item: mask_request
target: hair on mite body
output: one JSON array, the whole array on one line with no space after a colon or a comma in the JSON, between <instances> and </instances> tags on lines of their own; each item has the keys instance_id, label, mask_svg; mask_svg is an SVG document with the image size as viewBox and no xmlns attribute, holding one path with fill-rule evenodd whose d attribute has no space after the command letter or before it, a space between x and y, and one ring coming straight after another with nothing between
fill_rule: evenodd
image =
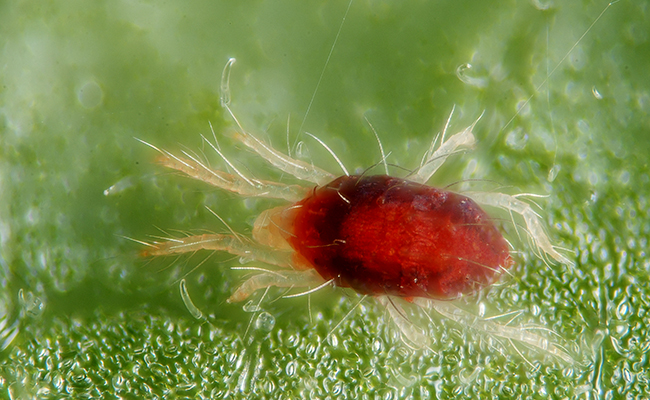
<instances>
[{"instance_id":1,"label":"hair on mite body","mask_svg":"<svg viewBox=\"0 0 650 400\"><path fill-rule=\"evenodd\" d=\"M514 264L508 243L480 205L495 207L519 216L537 255L566 264L571 263L549 240L540 217L528 204L515 196L493 192L472 192L458 193L425 185L450 156L475 146L473 130L480 117L471 125L448 137L447 133L453 110L441 134L434 138L418 167L406 179L387 175L350 175L331 149L316 138L336 159L346 174L340 177L280 152L244 129L230 107L229 76L235 59L230 58L223 71L221 81L221 103L238 127L232 139L251 150L275 168L306 183L302 185L292 185L249 177L234 166L216 145L216 134L212 131L215 143L203 136L203 140L227 164L229 172L214 169L197 157L185 151L178 155L137 139L158 152L157 163L187 176L244 197L263 197L285 200L288 204L263 211L256 219L251 237L235 233L163 238L144 243L143 256L161 256L195 252L199 250L223 251L239 257L243 262L256 261L273 267L259 268L232 293L228 302L242 302L259 290L277 287L302 290L291 297L309 293L329 285L351 288L365 297L373 297L384 306L407 344L417 347L428 347L429 339L399 304L401 300L412 303L426 313L434 310L445 317L499 339L517 342L568 362L573 362L571 356L558 345L528 328L505 325L470 314L448 301L477 291L492 284ZM383 148L379 142L383 163L388 171Z\"/></svg>"}]
</instances>

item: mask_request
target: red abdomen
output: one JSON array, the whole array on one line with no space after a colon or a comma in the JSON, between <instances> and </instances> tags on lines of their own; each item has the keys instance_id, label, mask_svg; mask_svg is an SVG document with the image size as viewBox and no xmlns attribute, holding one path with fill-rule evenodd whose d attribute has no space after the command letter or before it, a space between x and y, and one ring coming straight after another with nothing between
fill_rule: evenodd
<instances>
[{"instance_id":1,"label":"red abdomen","mask_svg":"<svg viewBox=\"0 0 650 400\"><path fill-rule=\"evenodd\" d=\"M324 186L316 188L312 194L297 204L302 207L296 210L292 236L287 239L295 250L310 262L325 280L335 278L339 285L351 287L361 293L374 295L389 294L405 297L453 298L469 293L494 282L502 270L513 265L507 243L486 213L473 201L465 196L389 176L343 176Z\"/></svg>"}]
</instances>

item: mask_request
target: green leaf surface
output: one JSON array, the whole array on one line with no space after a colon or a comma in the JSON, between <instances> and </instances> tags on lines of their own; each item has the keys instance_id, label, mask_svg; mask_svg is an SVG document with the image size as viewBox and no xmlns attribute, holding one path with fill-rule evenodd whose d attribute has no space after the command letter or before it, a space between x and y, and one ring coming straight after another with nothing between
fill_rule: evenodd
<instances>
[{"instance_id":1,"label":"green leaf surface","mask_svg":"<svg viewBox=\"0 0 650 400\"><path fill-rule=\"evenodd\" d=\"M649 2L620 1L607 8L607 2L425 1L236 2L234 1L106 2L98 1L0 2L0 398L387 398L640 398L647 395L650 310L648 240L650 235L648 155L650 151L650 27ZM229 134L237 126L218 103L221 71L229 57L237 58L231 77L232 108L243 127L282 150L288 139L304 144L294 154L338 175L340 170L325 150L303 132L315 134L332 148L350 171L362 171L382 160L366 116L381 139L395 175L414 168L455 105L450 131L464 128L484 113L476 128L477 149L451 159L430 182L441 186L467 179L457 187L549 195L534 199L554 241L565 249L575 266L545 265L503 216L505 231L516 247L518 264L501 284L457 302L461 307L488 316L513 313L499 323L543 327L577 359L572 365L516 344L504 342L439 316L427 323L432 349L416 351L403 344L383 306L346 289L327 288L309 296L281 300L282 291L274 290L246 305L225 302L248 272L230 269L241 264L229 254L197 254L148 260L137 256L143 247L127 238L149 241L152 236L228 231L204 206L217 212L233 230L249 235L256 215L282 202L238 197L157 167L154 151L133 139L137 138L174 152L193 151L223 169L221 161L202 144L200 134L210 136L211 121L224 154L249 176L286 182L291 181L233 142ZM182 278L201 318L194 318L182 300L178 285Z\"/></svg>"}]
</instances>

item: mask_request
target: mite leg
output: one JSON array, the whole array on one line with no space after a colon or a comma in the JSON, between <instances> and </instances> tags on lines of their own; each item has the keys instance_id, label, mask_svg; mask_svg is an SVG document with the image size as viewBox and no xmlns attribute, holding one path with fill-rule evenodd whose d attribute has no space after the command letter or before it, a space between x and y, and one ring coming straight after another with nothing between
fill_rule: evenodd
<instances>
[{"instance_id":1,"label":"mite leg","mask_svg":"<svg viewBox=\"0 0 650 400\"><path fill-rule=\"evenodd\" d=\"M243 144L248 147L275 167L301 180L312 182L318 185L323 185L333 180L335 176L317 167L299 160L294 159L274 149L245 130L236 117L230 108L231 96L230 86L229 82L231 69L236 60L235 58L230 58L223 69L221 81L221 104L229 113L239 128L234 138Z\"/></svg>"},{"instance_id":2,"label":"mite leg","mask_svg":"<svg viewBox=\"0 0 650 400\"><path fill-rule=\"evenodd\" d=\"M307 287L321 285L325 282L315 270L312 269L303 271L267 271L253 276L240 285L230 297L227 301L231 303L243 301L249 297L258 290L273 286L280 287Z\"/></svg>"},{"instance_id":3,"label":"mite leg","mask_svg":"<svg viewBox=\"0 0 650 400\"><path fill-rule=\"evenodd\" d=\"M402 334L402 337L407 340L417 348L423 348L428 346L429 342L429 338L424 334L422 329L418 328L408 317L402 307L396 302L401 299L385 295L385 296L376 296L377 301L385 307L394 323Z\"/></svg>"},{"instance_id":4,"label":"mite leg","mask_svg":"<svg viewBox=\"0 0 650 400\"><path fill-rule=\"evenodd\" d=\"M311 182L320 186L334 180L335 176L317 167L299 160L294 159L276 150L251 134L245 131L240 127L239 131L235 133L234 138L255 152L276 168L293 176L301 180Z\"/></svg>"},{"instance_id":5,"label":"mite leg","mask_svg":"<svg viewBox=\"0 0 650 400\"><path fill-rule=\"evenodd\" d=\"M522 216L526 224L526 229L535 247L562 264L570 265L574 264L569 259L557 251L546 234L539 216L532 208L529 204L513 196L502 193L472 192L467 192L462 194L464 194L471 198L479 203L501 208L510 212L516 213Z\"/></svg>"},{"instance_id":6,"label":"mite leg","mask_svg":"<svg viewBox=\"0 0 650 400\"><path fill-rule=\"evenodd\" d=\"M433 309L443 316L466 326L496 337L510 340L514 340L542 351L553 356L557 357L570 364L574 363L573 358L563 350L547 339L543 337L531 332L531 330L524 327L516 327L501 325L490 320L480 318L465 311L448 302L422 298L415 298L414 303L426 309Z\"/></svg>"},{"instance_id":7,"label":"mite leg","mask_svg":"<svg viewBox=\"0 0 650 400\"><path fill-rule=\"evenodd\" d=\"M156 150L161 154L156 161L166 167L180 172L190 177L220 188L248 197L263 197L283 199L292 202L298 201L304 197L309 190L299 185L287 185L279 183L248 178L242 174L224 158L225 161L235 170L236 174L232 174L212 169L207 166L196 158L185 152L182 153L188 158L176 156L166 150L162 150L144 141L137 139L142 143ZM208 143L218 152L218 151L209 141Z\"/></svg>"},{"instance_id":8,"label":"mite leg","mask_svg":"<svg viewBox=\"0 0 650 400\"><path fill-rule=\"evenodd\" d=\"M424 184L429 180L441 165L445 162L448 157L456 152L458 148L467 147L471 147L475 143L475 139L472 130L480 118L480 116L472 125L444 140L444 134L450 121L448 120L443 132L441 145L433 152L433 143L431 149L428 150L424 158L420 167L413 176L408 178L413 181Z\"/></svg>"},{"instance_id":9,"label":"mite leg","mask_svg":"<svg viewBox=\"0 0 650 400\"><path fill-rule=\"evenodd\" d=\"M182 238L167 238L161 242L139 242L149 247L141 253L144 256L154 256L178 254L193 252L200 250L224 251L241 257L241 262L257 261L273 265L284 267L291 267L292 252L288 251L276 251L267 247L259 245L246 238L241 236L218 234L203 234L205 235L190 236Z\"/></svg>"}]
</instances>

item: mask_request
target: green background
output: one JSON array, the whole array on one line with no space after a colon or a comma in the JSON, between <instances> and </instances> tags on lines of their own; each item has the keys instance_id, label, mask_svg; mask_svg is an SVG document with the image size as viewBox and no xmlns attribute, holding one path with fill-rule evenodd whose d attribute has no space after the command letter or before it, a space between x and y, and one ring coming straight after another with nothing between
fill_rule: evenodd
<instances>
[{"instance_id":1,"label":"green background","mask_svg":"<svg viewBox=\"0 0 650 400\"><path fill-rule=\"evenodd\" d=\"M641 396L648 391L650 336L648 176L650 116L650 18L648 1L622 1L611 6L564 61L564 57L607 5L604 1L353 1L307 118L305 114L349 2L265 1L68 1L0 1L0 398L133 398L166 397L211 398L411 398L474 398L498 395L504 398L616 398ZM233 110L246 128L284 150L287 133L305 143L301 157L337 174L338 167L304 130L324 140L351 170L361 170L381 160L375 139L363 117L369 118L390 154L389 162L404 168L416 168L423 151L456 104L452 130L464 127L485 111L476 129L477 149L451 161L431 182L442 185L469 178L467 187L551 195L538 200L554 241L570 250L576 267L544 264L506 227L520 254L512 277L505 283L457 303L477 313L484 305L487 316L522 310L512 325L536 324L557 332L577 360L570 366L519 346L530 366L509 343L498 344L479 333L439 317L429 324L433 351L411 350L400 342L388 317L372 299L367 299L327 338L329 332L359 300L353 292L328 288L312 296L274 301L282 292L272 290L260 308L224 302L246 273L229 269L240 263L224 253L146 260L137 257L141 246L121 236L144 240L154 235L226 230L203 206L209 205L237 231L249 234L256 214L280 202L240 198L189 180L154 165L155 152L133 140L134 136L169 150L203 151L199 134L208 135L211 121L226 154L251 176L289 181L224 136L234 125L218 104L220 73L228 57L237 57L231 79ZM203 319L193 318L178 293L182 277ZM472 64L459 80L457 67Z\"/></svg>"}]
</instances>

